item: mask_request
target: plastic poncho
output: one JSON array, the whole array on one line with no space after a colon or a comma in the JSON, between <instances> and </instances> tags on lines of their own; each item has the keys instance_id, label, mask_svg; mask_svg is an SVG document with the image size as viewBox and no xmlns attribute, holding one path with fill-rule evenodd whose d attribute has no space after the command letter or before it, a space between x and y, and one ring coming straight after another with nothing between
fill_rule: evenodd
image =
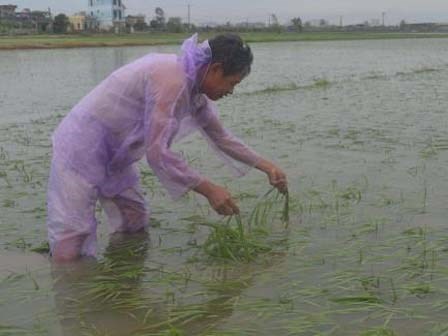
<instances>
[{"instance_id":1,"label":"plastic poncho","mask_svg":"<svg viewBox=\"0 0 448 336\"><path fill-rule=\"evenodd\" d=\"M203 69L211 63L211 50L207 41L199 44L195 35L184 42L180 57L173 54L149 54L115 71L77 104L63 120L53 135L53 160L64 163L65 168L76 172L97 188L105 197L111 197L138 183L138 174L133 164L144 157L162 184L175 199L200 184L203 179L198 172L191 168L181 156L170 149L172 143L196 130L200 130L214 150L240 175L257 163L259 156L224 128L219 121L215 104L199 91Z\"/></svg>"}]
</instances>

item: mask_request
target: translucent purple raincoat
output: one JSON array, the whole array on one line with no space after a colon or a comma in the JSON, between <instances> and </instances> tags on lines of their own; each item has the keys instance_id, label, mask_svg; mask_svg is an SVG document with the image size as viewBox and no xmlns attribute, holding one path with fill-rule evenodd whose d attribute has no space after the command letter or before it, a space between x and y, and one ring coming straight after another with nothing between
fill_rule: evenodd
<instances>
[{"instance_id":1,"label":"translucent purple raincoat","mask_svg":"<svg viewBox=\"0 0 448 336\"><path fill-rule=\"evenodd\" d=\"M184 42L180 56L168 54L149 54L115 71L74 107L57 128L53 136L53 158L48 190L48 222L50 245L53 249L57 242L78 235L85 235L86 239L95 242L96 222L94 218L94 205L97 200L116 200L120 194L125 201L113 203L117 209L108 213L110 223L114 223L113 213L121 214L122 220L133 216L129 212L145 212L138 189L138 173L134 164L145 156L149 165L174 200L201 183L202 178L198 172L189 167L184 159L170 149L171 144L195 130L200 130L214 150L240 175L256 164L260 157L224 128L219 121L215 104L198 90L202 80L200 73L211 62L211 50L207 41L198 45L197 34ZM111 225L113 230L133 230L124 224ZM84 246L84 254L94 254L94 247ZM127 198L123 195L133 189L135 196ZM136 205L124 210L130 198ZM142 221L147 215L138 217Z\"/></svg>"}]
</instances>

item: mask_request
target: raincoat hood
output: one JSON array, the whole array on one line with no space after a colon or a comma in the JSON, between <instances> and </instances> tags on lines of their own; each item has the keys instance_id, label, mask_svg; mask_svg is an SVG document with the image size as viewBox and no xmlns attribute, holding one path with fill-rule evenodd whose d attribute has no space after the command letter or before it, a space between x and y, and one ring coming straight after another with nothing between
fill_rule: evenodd
<instances>
[{"instance_id":1,"label":"raincoat hood","mask_svg":"<svg viewBox=\"0 0 448 336\"><path fill-rule=\"evenodd\" d=\"M183 65L186 75L192 86L192 88L198 89L203 79L204 75L200 70L202 68L210 64L212 59L212 52L209 44L207 39L201 43L198 42L198 34L194 34L193 36L185 40L181 48L181 53L179 57L180 60Z\"/></svg>"}]
</instances>

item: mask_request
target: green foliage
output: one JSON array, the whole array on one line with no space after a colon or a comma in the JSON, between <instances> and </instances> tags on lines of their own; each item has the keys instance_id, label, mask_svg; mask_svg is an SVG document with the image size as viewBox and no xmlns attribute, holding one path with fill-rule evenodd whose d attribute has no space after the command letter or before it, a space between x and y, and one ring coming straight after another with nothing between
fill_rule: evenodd
<instances>
[{"instance_id":1,"label":"green foliage","mask_svg":"<svg viewBox=\"0 0 448 336\"><path fill-rule=\"evenodd\" d=\"M157 7L155 10L155 15L154 19L150 21L150 26L152 29L159 30L164 30L166 26L165 12L164 11L161 7Z\"/></svg>"},{"instance_id":2,"label":"green foliage","mask_svg":"<svg viewBox=\"0 0 448 336\"><path fill-rule=\"evenodd\" d=\"M69 25L70 23L68 17L64 14L57 14L59 15L55 16L53 26L54 32L59 34L62 33L66 33Z\"/></svg>"},{"instance_id":3,"label":"green foliage","mask_svg":"<svg viewBox=\"0 0 448 336\"><path fill-rule=\"evenodd\" d=\"M296 17L291 20L291 22L295 31L300 32L301 32L303 28L302 21L300 17Z\"/></svg>"},{"instance_id":4,"label":"green foliage","mask_svg":"<svg viewBox=\"0 0 448 336\"><path fill-rule=\"evenodd\" d=\"M181 33L185 30L183 28L182 19L179 17L170 17L166 25L168 32L173 33Z\"/></svg>"}]
</instances>

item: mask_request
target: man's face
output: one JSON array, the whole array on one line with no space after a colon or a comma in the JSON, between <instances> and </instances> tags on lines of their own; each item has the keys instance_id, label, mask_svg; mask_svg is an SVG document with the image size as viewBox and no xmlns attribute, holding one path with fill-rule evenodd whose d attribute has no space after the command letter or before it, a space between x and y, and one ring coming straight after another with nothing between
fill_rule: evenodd
<instances>
[{"instance_id":1,"label":"man's face","mask_svg":"<svg viewBox=\"0 0 448 336\"><path fill-rule=\"evenodd\" d=\"M201 89L203 93L207 95L210 99L215 101L229 94L232 94L235 86L241 82L243 78L241 74L227 75L225 77L222 67L220 63L213 63L210 67L203 81Z\"/></svg>"}]
</instances>

